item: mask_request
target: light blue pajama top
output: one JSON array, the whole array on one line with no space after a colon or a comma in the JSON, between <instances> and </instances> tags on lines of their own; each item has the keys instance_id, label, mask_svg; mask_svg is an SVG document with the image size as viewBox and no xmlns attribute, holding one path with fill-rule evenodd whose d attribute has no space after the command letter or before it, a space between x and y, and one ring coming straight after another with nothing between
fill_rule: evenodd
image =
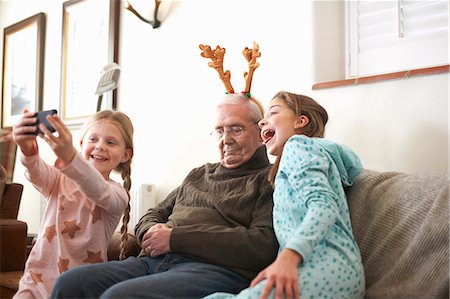
<instances>
[{"instance_id":1,"label":"light blue pajama top","mask_svg":"<svg viewBox=\"0 0 450 299\"><path fill-rule=\"evenodd\" d=\"M302 255L303 261L299 268L300 279L299 279L301 298L362 298L364 294L365 284L363 267L359 250L352 232L349 211L343 186L351 186L353 179L363 170L359 159L355 153L347 147L322 138L310 138L303 135L294 135L285 144L277 175L275 179L274 204L273 218L275 232L280 245L280 251L286 248L293 249Z\"/></svg>"},{"instance_id":2,"label":"light blue pajama top","mask_svg":"<svg viewBox=\"0 0 450 299\"><path fill-rule=\"evenodd\" d=\"M312 138L302 135L294 135L285 144L275 182L273 219L275 232L280 245L279 252L286 248L294 250L302 255L303 261L299 267L299 280L300 298L363 298L365 287L364 271L359 250L352 231L346 196L344 190L344 186L351 186L353 179L362 171L362 166L358 157L352 150L347 147L322 138ZM243 290L237 295L217 293L206 298L259 298L266 281L264 280L254 287ZM274 289L271 290L270 298L274 298Z\"/></svg>"}]
</instances>

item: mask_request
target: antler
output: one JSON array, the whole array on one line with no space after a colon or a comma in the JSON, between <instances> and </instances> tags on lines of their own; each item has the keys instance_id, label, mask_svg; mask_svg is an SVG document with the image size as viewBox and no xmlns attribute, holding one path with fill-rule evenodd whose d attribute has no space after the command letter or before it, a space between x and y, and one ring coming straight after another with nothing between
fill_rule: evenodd
<instances>
[{"instance_id":1,"label":"antler","mask_svg":"<svg viewBox=\"0 0 450 299\"><path fill-rule=\"evenodd\" d=\"M258 44L254 42L253 45L253 49L249 49L246 47L242 52L244 56L248 62L249 70L249 72L244 72L244 77L246 81L246 83L244 91L245 93L249 93L251 89L251 85L253 74L255 69L259 67L260 63L256 62L256 58L261 56L261 53L259 52L259 48Z\"/></svg>"},{"instance_id":2,"label":"antler","mask_svg":"<svg viewBox=\"0 0 450 299\"><path fill-rule=\"evenodd\" d=\"M202 51L201 56L205 58L209 58L212 60L207 65L217 70L216 71L219 73L220 78L224 84L226 89L228 93L234 93L234 90L231 84L230 80L231 78L230 71L228 70L224 72L223 67L223 63L224 55L227 49L219 47L218 45L214 51L212 51L209 45L204 45L200 44L199 47Z\"/></svg>"}]
</instances>

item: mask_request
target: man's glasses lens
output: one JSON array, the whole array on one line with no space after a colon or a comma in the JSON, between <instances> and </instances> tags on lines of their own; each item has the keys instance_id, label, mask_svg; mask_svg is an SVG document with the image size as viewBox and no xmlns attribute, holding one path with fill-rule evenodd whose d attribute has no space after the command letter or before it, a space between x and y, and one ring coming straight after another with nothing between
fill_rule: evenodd
<instances>
[{"instance_id":1,"label":"man's glasses lens","mask_svg":"<svg viewBox=\"0 0 450 299\"><path fill-rule=\"evenodd\" d=\"M240 126L232 126L230 127L218 128L213 132L214 136L218 139L222 138L225 134L226 133L228 133L234 136L235 137L239 137L244 132L244 128Z\"/></svg>"}]
</instances>

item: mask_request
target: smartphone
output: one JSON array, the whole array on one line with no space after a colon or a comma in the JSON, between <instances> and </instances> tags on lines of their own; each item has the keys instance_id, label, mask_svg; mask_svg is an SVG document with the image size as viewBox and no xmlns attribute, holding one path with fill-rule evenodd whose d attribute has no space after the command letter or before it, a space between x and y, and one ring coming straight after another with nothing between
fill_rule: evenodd
<instances>
[{"instance_id":1,"label":"smartphone","mask_svg":"<svg viewBox=\"0 0 450 299\"><path fill-rule=\"evenodd\" d=\"M52 115L57 114L57 110L53 109L50 110L42 111L37 112L36 115L37 119L38 119L35 125L37 128L36 135L43 133L39 128L39 126L41 123L45 125L49 131L54 132L55 132L55 130L50 124L47 120L46 118L48 115Z\"/></svg>"}]
</instances>

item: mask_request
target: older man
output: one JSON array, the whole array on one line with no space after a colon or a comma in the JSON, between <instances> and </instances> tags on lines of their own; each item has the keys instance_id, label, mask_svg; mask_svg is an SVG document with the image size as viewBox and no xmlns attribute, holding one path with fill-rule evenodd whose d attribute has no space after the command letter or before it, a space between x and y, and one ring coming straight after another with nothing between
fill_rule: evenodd
<instances>
[{"instance_id":1,"label":"older man","mask_svg":"<svg viewBox=\"0 0 450 299\"><path fill-rule=\"evenodd\" d=\"M218 116L215 129L220 153L220 163L206 164L191 171L179 187L170 193L165 200L156 207L151 209L141 219L135 228L136 236L142 248L141 257L75 268L61 275L57 281L52 294L53 298L199 298L218 291L236 293L247 286L257 273L270 263L276 256L278 245L272 226L272 188L266 180L270 167L265 148L261 143L260 132L257 123L263 116L262 108L256 100L247 98L241 94L230 94L217 107Z\"/></svg>"}]
</instances>

